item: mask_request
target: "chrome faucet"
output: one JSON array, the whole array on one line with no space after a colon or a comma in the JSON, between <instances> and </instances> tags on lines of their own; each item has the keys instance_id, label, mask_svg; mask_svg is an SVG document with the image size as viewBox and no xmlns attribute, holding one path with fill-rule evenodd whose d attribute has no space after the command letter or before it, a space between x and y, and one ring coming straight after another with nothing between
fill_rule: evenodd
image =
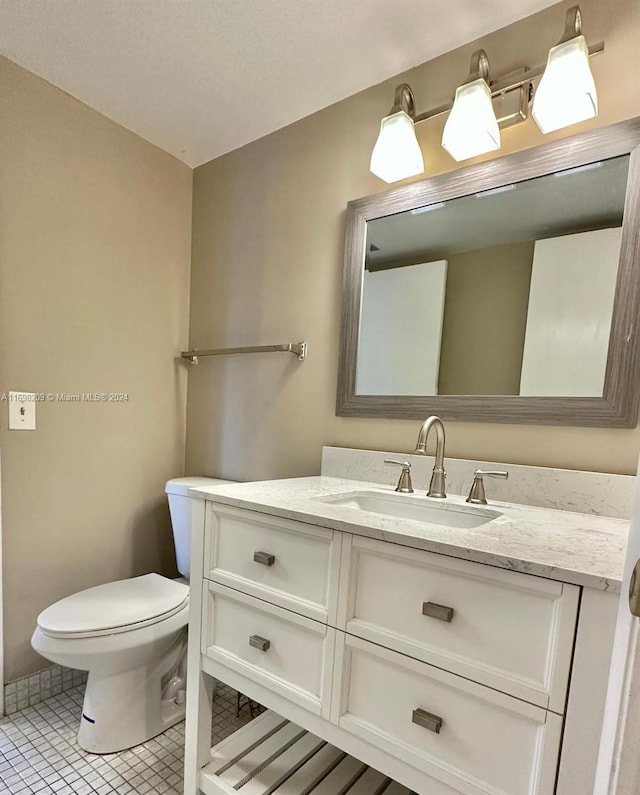
<instances>
[{"instance_id":1,"label":"chrome faucet","mask_svg":"<svg viewBox=\"0 0 640 795\"><path fill-rule=\"evenodd\" d=\"M422 425L419 432L415 450L415 454L423 455L427 455L426 446L431 427L435 428L436 438L435 465L434 465L427 495L428 497L441 498L446 498L445 485L444 455L445 447L445 433L444 426L440 418L434 415L427 418Z\"/></svg>"}]
</instances>

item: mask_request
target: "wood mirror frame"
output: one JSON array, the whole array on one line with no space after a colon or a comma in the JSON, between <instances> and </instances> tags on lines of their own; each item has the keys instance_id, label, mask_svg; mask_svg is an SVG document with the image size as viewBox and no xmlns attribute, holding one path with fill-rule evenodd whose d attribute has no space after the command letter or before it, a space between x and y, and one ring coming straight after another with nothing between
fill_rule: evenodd
<instances>
[{"instance_id":1,"label":"wood mirror frame","mask_svg":"<svg viewBox=\"0 0 640 795\"><path fill-rule=\"evenodd\" d=\"M640 117L460 169L349 202L346 215L345 252L341 327L336 412L337 416L420 419L435 413L445 420L456 421L603 427L635 427L639 397L640 225ZM370 220L553 173L621 155L630 155L622 230L622 238L603 393L603 397L525 397L505 395L444 395L424 396L356 395L356 369L367 224Z\"/></svg>"}]
</instances>

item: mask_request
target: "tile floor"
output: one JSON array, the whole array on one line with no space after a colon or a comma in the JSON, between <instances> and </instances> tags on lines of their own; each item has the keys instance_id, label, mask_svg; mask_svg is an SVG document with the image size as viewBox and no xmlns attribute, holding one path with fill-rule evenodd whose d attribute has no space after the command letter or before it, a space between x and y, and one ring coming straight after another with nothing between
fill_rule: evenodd
<instances>
[{"instance_id":1,"label":"tile floor","mask_svg":"<svg viewBox=\"0 0 640 795\"><path fill-rule=\"evenodd\" d=\"M178 724L159 736L142 745L121 753L100 756L84 753L77 744L76 735L83 699L83 687L77 687L0 720L0 795L30 795L82 795L119 793L181 795L184 741L184 723ZM215 697L212 733L213 745L252 719L247 705L242 708L240 717L236 718L236 692L221 684Z\"/></svg>"},{"instance_id":2,"label":"tile floor","mask_svg":"<svg viewBox=\"0 0 640 795\"><path fill-rule=\"evenodd\" d=\"M66 668L58 665L54 665L5 685L4 690L4 703L6 715L10 715L48 699L65 691L85 685L87 678L87 672Z\"/></svg>"}]
</instances>

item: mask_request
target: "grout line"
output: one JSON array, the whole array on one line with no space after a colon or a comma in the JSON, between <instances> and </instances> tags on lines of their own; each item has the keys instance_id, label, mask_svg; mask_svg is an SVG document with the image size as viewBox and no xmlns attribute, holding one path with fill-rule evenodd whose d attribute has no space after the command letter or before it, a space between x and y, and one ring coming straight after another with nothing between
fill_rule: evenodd
<instances>
[{"instance_id":1,"label":"grout line","mask_svg":"<svg viewBox=\"0 0 640 795\"><path fill-rule=\"evenodd\" d=\"M184 723L177 724L158 736L139 746L116 754L100 755L85 753L78 745L76 740L85 689L83 683L0 719L0 793L8 795L163 795L182 795L184 740ZM213 707L212 740L214 745L250 721L249 710L236 719L236 692L219 682Z\"/></svg>"}]
</instances>

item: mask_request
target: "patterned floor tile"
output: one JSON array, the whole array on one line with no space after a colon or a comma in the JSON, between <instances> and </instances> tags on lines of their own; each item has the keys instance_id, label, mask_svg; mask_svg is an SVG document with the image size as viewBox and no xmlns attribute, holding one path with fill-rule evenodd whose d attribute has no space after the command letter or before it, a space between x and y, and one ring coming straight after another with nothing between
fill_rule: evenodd
<instances>
[{"instance_id":1,"label":"patterned floor tile","mask_svg":"<svg viewBox=\"0 0 640 795\"><path fill-rule=\"evenodd\" d=\"M184 723L180 723L144 744L120 753L105 755L95 755L84 752L77 744L76 737L82 706L84 685L62 693L0 720L0 795L94 795L162 793L168 795L181 795L184 746ZM240 716L236 718L237 692L219 683L214 703L212 729L212 745L231 734L251 719L250 705L243 702ZM262 710L257 706L254 715Z\"/></svg>"}]
</instances>

